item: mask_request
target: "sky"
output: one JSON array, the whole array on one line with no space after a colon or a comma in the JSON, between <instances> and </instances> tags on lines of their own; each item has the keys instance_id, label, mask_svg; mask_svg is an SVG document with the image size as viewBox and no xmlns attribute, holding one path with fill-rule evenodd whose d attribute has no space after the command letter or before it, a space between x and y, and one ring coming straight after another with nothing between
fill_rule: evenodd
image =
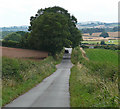
<instances>
[{"instance_id":1,"label":"sky","mask_svg":"<svg viewBox=\"0 0 120 109\"><path fill-rule=\"evenodd\" d=\"M30 17L35 15L37 13L38 9L50 7L55 6L59 6L67 10L68 10L68 12L75 16L77 18L78 22L93 21L98 21L110 23L113 22L117 22L118 20L118 4L119 0L0 0L0 27L16 26L29 25L30 25Z\"/></svg>"}]
</instances>

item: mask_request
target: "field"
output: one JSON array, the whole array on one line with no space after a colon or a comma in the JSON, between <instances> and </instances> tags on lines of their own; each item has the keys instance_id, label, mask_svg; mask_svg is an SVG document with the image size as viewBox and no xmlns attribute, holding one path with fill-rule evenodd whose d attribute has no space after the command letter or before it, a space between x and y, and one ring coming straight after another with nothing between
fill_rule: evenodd
<instances>
[{"instance_id":1,"label":"field","mask_svg":"<svg viewBox=\"0 0 120 109\"><path fill-rule=\"evenodd\" d=\"M93 33L90 37L89 33L86 33L82 35L83 37L84 42L86 40L87 41L91 40L95 41L106 40L106 41L111 40L115 40L120 39L120 33L116 32L108 32L109 36L110 37L105 38L101 37L98 36L102 33L101 32L97 33Z\"/></svg>"},{"instance_id":2,"label":"field","mask_svg":"<svg viewBox=\"0 0 120 109\"><path fill-rule=\"evenodd\" d=\"M100 44L101 41L100 40L96 41L98 40L90 40L86 41L82 41L83 45L84 43L93 44ZM120 41L120 40L105 40L105 44L113 44L118 45Z\"/></svg>"},{"instance_id":3,"label":"field","mask_svg":"<svg viewBox=\"0 0 120 109\"><path fill-rule=\"evenodd\" d=\"M101 49L85 49L86 53L88 57L91 61L102 62L107 62L112 64L113 65L114 65L118 66L118 51L109 50Z\"/></svg>"},{"instance_id":4,"label":"field","mask_svg":"<svg viewBox=\"0 0 120 109\"><path fill-rule=\"evenodd\" d=\"M15 58L28 58L33 59L31 58L36 59L42 59L48 57L48 53L46 52L39 51L33 50L24 49L12 48L4 47L0 47L1 50L2 48L2 56L10 57Z\"/></svg>"},{"instance_id":5,"label":"field","mask_svg":"<svg viewBox=\"0 0 120 109\"><path fill-rule=\"evenodd\" d=\"M71 69L70 84L70 91L71 99L70 103L72 107L118 107L119 105L118 100L119 102L119 98L118 93L119 93L118 88L118 55L117 51L101 49L85 49L86 53L86 56L90 59L88 60L87 60L83 57L82 52L79 47L78 47L74 49L72 55L72 62L76 65Z\"/></svg>"}]
</instances>

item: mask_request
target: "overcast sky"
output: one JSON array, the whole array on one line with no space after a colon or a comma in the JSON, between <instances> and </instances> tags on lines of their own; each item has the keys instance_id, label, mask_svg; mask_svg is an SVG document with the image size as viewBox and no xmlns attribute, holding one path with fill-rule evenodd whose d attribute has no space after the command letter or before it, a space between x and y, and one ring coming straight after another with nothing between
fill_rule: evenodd
<instances>
[{"instance_id":1,"label":"overcast sky","mask_svg":"<svg viewBox=\"0 0 120 109\"><path fill-rule=\"evenodd\" d=\"M63 8L68 10L68 12L74 15L78 20L78 22L91 21L111 22L117 22L118 20L118 1L120 0L0 0L0 27L7 26L14 26L29 25L30 19L30 17L35 15L36 14L38 9L45 8L54 6L58 6L63 7Z\"/></svg>"}]
</instances>

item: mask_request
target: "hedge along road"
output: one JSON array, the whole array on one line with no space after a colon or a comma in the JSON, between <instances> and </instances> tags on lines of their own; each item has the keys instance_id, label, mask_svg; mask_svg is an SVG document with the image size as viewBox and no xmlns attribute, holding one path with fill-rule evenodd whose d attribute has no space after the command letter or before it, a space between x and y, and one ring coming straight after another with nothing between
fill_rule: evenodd
<instances>
[{"instance_id":1,"label":"hedge along road","mask_svg":"<svg viewBox=\"0 0 120 109\"><path fill-rule=\"evenodd\" d=\"M45 79L38 85L34 88L29 91L23 95L22 95L13 101L9 104L8 104L4 107L70 107L70 103L69 86L69 82L70 70L72 66L72 64L70 58L71 53L72 49L70 48L64 48L69 50L69 53L67 53L63 56L63 60L62 60L61 64L57 65L57 70L50 76Z\"/></svg>"}]
</instances>

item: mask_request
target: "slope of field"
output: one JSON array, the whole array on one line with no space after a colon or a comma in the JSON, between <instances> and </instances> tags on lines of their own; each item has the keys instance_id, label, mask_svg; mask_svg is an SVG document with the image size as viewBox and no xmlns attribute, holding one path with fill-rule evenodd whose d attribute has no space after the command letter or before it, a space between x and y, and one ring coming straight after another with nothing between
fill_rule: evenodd
<instances>
[{"instance_id":1,"label":"slope of field","mask_svg":"<svg viewBox=\"0 0 120 109\"><path fill-rule=\"evenodd\" d=\"M46 52L39 51L35 50L21 49L15 48L1 47L0 48L1 50L2 48L2 56L10 57L17 58L29 58L42 59L46 57L48 57L48 53Z\"/></svg>"},{"instance_id":2,"label":"slope of field","mask_svg":"<svg viewBox=\"0 0 120 109\"><path fill-rule=\"evenodd\" d=\"M118 66L118 52L117 51L102 49L85 49L87 55L90 60L98 62L109 62L110 64Z\"/></svg>"},{"instance_id":3,"label":"slope of field","mask_svg":"<svg viewBox=\"0 0 120 109\"><path fill-rule=\"evenodd\" d=\"M117 51L101 49L85 49L87 57L89 57L89 60L86 60L86 59L82 57L82 52L79 47L78 47L74 49L72 55L72 62L76 65L71 69L70 84L70 92L71 98L70 103L72 107L112 107L110 108L118 107L119 105L119 100L118 79L118 55Z\"/></svg>"}]
</instances>

